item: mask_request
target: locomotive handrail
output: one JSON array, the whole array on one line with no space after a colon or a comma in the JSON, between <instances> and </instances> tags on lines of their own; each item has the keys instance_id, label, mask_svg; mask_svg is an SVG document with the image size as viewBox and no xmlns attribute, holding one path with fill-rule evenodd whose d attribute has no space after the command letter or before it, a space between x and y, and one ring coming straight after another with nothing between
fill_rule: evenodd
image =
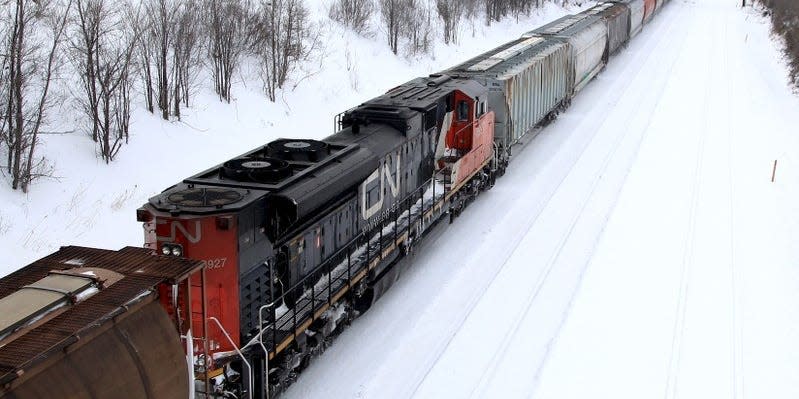
<instances>
[{"instance_id":1,"label":"locomotive handrail","mask_svg":"<svg viewBox=\"0 0 799 399\"><path fill-rule=\"evenodd\" d=\"M267 380L265 391L265 399L269 399L269 386L268 382L269 368L269 352L263 342L263 334L264 330L263 317L263 310L271 307L274 303L273 301L272 303L261 306L258 311L259 315L259 328L258 341L261 347L264 352L264 356L265 362L264 370L266 370Z\"/></svg>"},{"instance_id":2,"label":"locomotive handrail","mask_svg":"<svg viewBox=\"0 0 799 399\"><path fill-rule=\"evenodd\" d=\"M417 219L423 222L427 188L433 193L430 198L431 206L427 210L435 210L437 201L435 184L437 179L433 176L397 203L396 209L391 210L387 217L370 230L361 232L301 279L268 304L259 308L259 328L265 330L272 326L272 341L268 348L262 341L263 331L259 332L259 342L269 358L270 351L276 355L278 347L277 332L291 326L291 336L295 336L299 324L317 319L316 308L323 304L332 305L334 293L333 282L343 281L347 283L335 289L335 294L351 289L353 278L359 275L353 275L353 268L358 271L369 268L375 259L383 259L386 245L385 238L391 238L392 246L397 244L399 225L407 200L407 229L409 238L412 223ZM275 314L275 305L281 302L285 303L288 294L296 294L296 304L279 317ZM264 327L262 311L268 308L272 309L272 323ZM416 197L421 202L419 215L414 218L412 208ZM338 277L332 275L336 268L344 265L346 261L346 275L343 269ZM318 292L316 285L326 277L327 286ZM384 230L393 222L391 236L384 237ZM318 300L317 293L323 294L327 290L327 300ZM353 257L362 248L362 252ZM446 190L440 194L446 194ZM299 301L304 297L305 301ZM312 282L310 287L306 286Z\"/></svg>"},{"instance_id":3,"label":"locomotive handrail","mask_svg":"<svg viewBox=\"0 0 799 399\"><path fill-rule=\"evenodd\" d=\"M247 367L248 371L248 388L247 397L252 399L253 387L253 378L252 369L250 364L231 338L230 336L216 317L211 316L207 319L216 323L219 328L223 333L231 345L237 353Z\"/></svg>"},{"instance_id":4,"label":"locomotive handrail","mask_svg":"<svg viewBox=\"0 0 799 399\"><path fill-rule=\"evenodd\" d=\"M338 256L343 254L354 245L357 244L357 241L374 233L376 229L380 229L380 233L382 233L384 221L379 225L369 231L363 231L331 255L323 262L304 277L283 292L292 292L313 277L317 273L335 261ZM423 191L429 183L434 183L435 178L430 178L422 185L412 193L408 195L405 199L410 198L417 192ZM271 302L274 304L280 301L285 295L285 293ZM435 195L435 185L432 185L433 193ZM436 199L434 195L432 199ZM372 237L368 240L371 241Z\"/></svg>"}]
</instances>

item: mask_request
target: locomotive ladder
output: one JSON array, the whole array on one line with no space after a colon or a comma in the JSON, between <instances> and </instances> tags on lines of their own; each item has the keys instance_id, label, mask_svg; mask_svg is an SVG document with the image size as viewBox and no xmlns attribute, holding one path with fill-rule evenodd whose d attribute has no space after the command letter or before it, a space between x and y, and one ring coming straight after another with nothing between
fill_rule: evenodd
<instances>
[{"instance_id":1,"label":"locomotive ladder","mask_svg":"<svg viewBox=\"0 0 799 399\"><path fill-rule=\"evenodd\" d=\"M205 268L202 268L199 274L189 278L189 287L187 295L190 312L190 327L192 332L190 345L194 348L200 347L201 353L199 356L204 356L204 367L199 375L202 379L203 383L203 391L195 391L195 397L209 397L210 386L208 369L211 365L211 359L207 354L209 353L208 338L208 325L206 285L206 279ZM195 371L190 377L192 386L192 390L196 389L194 383L198 376ZM193 299L196 294L199 298L199 309L195 308ZM193 351L194 357L198 357L196 349ZM192 359L192 367L196 364L195 359Z\"/></svg>"}]
</instances>

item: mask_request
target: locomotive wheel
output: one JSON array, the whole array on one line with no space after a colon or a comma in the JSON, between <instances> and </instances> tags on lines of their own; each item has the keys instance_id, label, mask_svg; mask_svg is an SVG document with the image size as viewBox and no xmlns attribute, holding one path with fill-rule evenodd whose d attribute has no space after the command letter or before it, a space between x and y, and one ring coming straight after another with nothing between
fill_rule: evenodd
<instances>
[{"instance_id":1,"label":"locomotive wheel","mask_svg":"<svg viewBox=\"0 0 799 399\"><path fill-rule=\"evenodd\" d=\"M352 300L352 305L354 310L361 314L365 313L372 305L374 298L374 289L370 287L365 289L361 295L354 296Z\"/></svg>"}]
</instances>

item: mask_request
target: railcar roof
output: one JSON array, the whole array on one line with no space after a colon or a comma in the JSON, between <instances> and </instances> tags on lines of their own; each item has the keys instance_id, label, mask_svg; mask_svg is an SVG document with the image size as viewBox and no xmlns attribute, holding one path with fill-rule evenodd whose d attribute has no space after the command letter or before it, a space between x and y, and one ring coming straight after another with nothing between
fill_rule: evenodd
<instances>
[{"instance_id":1,"label":"railcar roof","mask_svg":"<svg viewBox=\"0 0 799 399\"><path fill-rule=\"evenodd\" d=\"M450 69L451 73L459 75L470 76L476 75L496 77L506 75L522 65L528 65L538 59L544 57L555 49L564 46L563 42L541 37L522 37L471 59Z\"/></svg>"},{"instance_id":2,"label":"railcar roof","mask_svg":"<svg viewBox=\"0 0 799 399\"><path fill-rule=\"evenodd\" d=\"M79 341L80 338L108 323L113 322L114 317L128 311L128 306L147 296L161 282L174 282L182 280L202 267L201 262L180 258L155 255L149 249L130 247L117 251L70 246L34 262L0 279L0 298L5 298L50 277L71 274L97 278L98 290L95 294L64 309L48 320L31 320L29 325L23 327L6 337L7 342L0 349L0 385L12 380L25 370L46 359L52 353L63 350ZM117 280L103 288L103 272L115 275Z\"/></svg>"},{"instance_id":3,"label":"railcar roof","mask_svg":"<svg viewBox=\"0 0 799 399\"><path fill-rule=\"evenodd\" d=\"M614 17L621 13L625 12L627 7L625 4L614 2L604 2L606 3L601 3L585 11L584 13L592 15L598 15L604 17Z\"/></svg>"},{"instance_id":4,"label":"railcar roof","mask_svg":"<svg viewBox=\"0 0 799 399\"><path fill-rule=\"evenodd\" d=\"M589 13L582 13L574 15L568 15L541 27L524 34L523 37L530 37L536 35L548 37L570 37L583 31L586 27L602 21L600 16Z\"/></svg>"}]
</instances>

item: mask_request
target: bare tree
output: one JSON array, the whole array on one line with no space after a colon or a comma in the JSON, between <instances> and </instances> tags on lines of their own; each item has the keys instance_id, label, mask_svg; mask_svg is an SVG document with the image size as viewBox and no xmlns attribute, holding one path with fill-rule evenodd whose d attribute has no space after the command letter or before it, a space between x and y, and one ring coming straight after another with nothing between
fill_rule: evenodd
<instances>
[{"instance_id":1,"label":"bare tree","mask_svg":"<svg viewBox=\"0 0 799 399\"><path fill-rule=\"evenodd\" d=\"M4 9L5 17L9 24L6 34L2 41L2 52L6 58L3 62L8 70L3 75L7 80L5 107L2 118L2 123L7 151L7 163L5 170L10 174L12 188L27 192L31 181L41 176L36 170L44 160L36 156L36 151L40 129L51 109L50 98L50 89L53 77L60 64L59 51L67 16L71 3L41 0L35 1L17 0L7 3Z\"/></svg>"},{"instance_id":2,"label":"bare tree","mask_svg":"<svg viewBox=\"0 0 799 399\"><path fill-rule=\"evenodd\" d=\"M236 0L206 0L204 5L205 21L205 32L207 36L207 49L211 63L214 82L214 88L221 101L231 102L231 87L233 74L239 66L241 56L246 49L248 40L246 28L246 22L250 8L249 3Z\"/></svg>"},{"instance_id":3,"label":"bare tree","mask_svg":"<svg viewBox=\"0 0 799 399\"><path fill-rule=\"evenodd\" d=\"M253 53L258 59L266 93L270 100L275 101L277 89L282 88L289 76L301 62L307 59L317 44L318 33L311 24L307 9L301 0L272 0L268 1L261 1L252 18L250 35L253 39L251 47Z\"/></svg>"},{"instance_id":4,"label":"bare tree","mask_svg":"<svg viewBox=\"0 0 799 399\"><path fill-rule=\"evenodd\" d=\"M173 59L171 55L176 15L179 9L179 0L147 0L144 4L146 29L142 34L142 51L146 53L142 58L148 61L148 65L143 65L144 75L152 80L145 82L145 87L152 87L154 81L155 87L153 94L157 101L157 106L163 119L169 119L170 113L174 108L170 107L173 84L170 66Z\"/></svg>"},{"instance_id":5,"label":"bare tree","mask_svg":"<svg viewBox=\"0 0 799 399\"><path fill-rule=\"evenodd\" d=\"M0 38L3 42L0 48L0 112L4 112L0 116L0 146L6 144L7 140L7 126L6 111L11 100L9 92L11 84L10 71L10 62L11 60L10 53L6 51L8 47L5 42L9 37L8 33L11 26L11 18L5 18L9 14L3 9L3 18L0 18ZM1 174L3 169L0 169Z\"/></svg>"},{"instance_id":6,"label":"bare tree","mask_svg":"<svg viewBox=\"0 0 799 399\"><path fill-rule=\"evenodd\" d=\"M491 21L499 21L508 16L512 16L518 19L521 14L528 14L534 8L540 7L541 3L540 0L483 0L486 20L486 25L490 25ZM569 3L569 0L562 0L560 5L565 6Z\"/></svg>"},{"instance_id":7,"label":"bare tree","mask_svg":"<svg viewBox=\"0 0 799 399\"><path fill-rule=\"evenodd\" d=\"M153 69L153 61L151 55L152 50L151 41L152 37L149 33L149 27L146 26L147 20L140 20L139 23L144 25L143 34L138 35L137 46L137 52L140 68L146 109L151 113L155 113L154 98L155 95Z\"/></svg>"},{"instance_id":8,"label":"bare tree","mask_svg":"<svg viewBox=\"0 0 799 399\"><path fill-rule=\"evenodd\" d=\"M403 8L403 0L379 0L379 4L381 13L381 19L384 25L388 44L394 54L398 54L398 45L403 26L407 23L407 15L409 10Z\"/></svg>"},{"instance_id":9,"label":"bare tree","mask_svg":"<svg viewBox=\"0 0 799 399\"><path fill-rule=\"evenodd\" d=\"M783 37L784 46L783 50L787 58L788 62L790 78L793 84L799 87L799 3L794 0L761 0L772 20L772 28L775 33Z\"/></svg>"},{"instance_id":10,"label":"bare tree","mask_svg":"<svg viewBox=\"0 0 799 399\"><path fill-rule=\"evenodd\" d=\"M131 73L132 58L137 40L135 26L126 21L137 20L136 16L125 12L118 3L107 0L75 0L73 24L75 32L71 47L71 58L81 77L83 92L78 101L84 113L93 140L97 143L100 155L106 163L111 161L129 137Z\"/></svg>"},{"instance_id":11,"label":"bare tree","mask_svg":"<svg viewBox=\"0 0 799 399\"><path fill-rule=\"evenodd\" d=\"M461 0L436 0L436 7L438 14L444 25L444 29L443 31L445 44L456 43L458 35L458 25L464 11L464 7L465 3Z\"/></svg>"},{"instance_id":12,"label":"bare tree","mask_svg":"<svg viewBox=\"0 0 799 399\"><path fill-rule=\"evenodd\" d=\"M344 25L349 27L359 34L363 34L367 32L369 28L369 21L374 12L375 7L373 0L336 0L331 5L329 9L329 14L330 18Z\"/></svg>"},{"instance_id":13,"label":"bare tree","mask_svg":"<svg viewBox=\"0 0 799 399\"><path fill-rule=\"evenodd\" d=\"M172 47L173 93L172 97L173 115L180 119L180 109L181 103L188 108L191 91L193 87L200 61L200 10L191 2L182 2L177 4L175 14Z\"/></svg>"},{"instance_id":14,"label":"bare tree","mask_svg":"<svg viewBox=\"0 0 799 399\"><path fill-rule=\"evenodd\" d=\"M381 19L386 36L388 44L392 51L397 55L401 42L405 42L409 55L429 52L432 41L432 33L435 25L434 20L434 3L429 0L380 0L379 3Z\"/></svg>"},{"instance_id":15,"label":"bare tree","mask_svg":"<svg viewBox=\"0 0 799 399\"><path fill-rule=\"evenodd\" d=\"M403 34L408 38L407 48L408 54L413 55L421 53L430 53L432 44L432 37L434 33L435 26L433 5L425 0L404 0L407 14L405 21Z\"/></svg>"}]
</instances>

